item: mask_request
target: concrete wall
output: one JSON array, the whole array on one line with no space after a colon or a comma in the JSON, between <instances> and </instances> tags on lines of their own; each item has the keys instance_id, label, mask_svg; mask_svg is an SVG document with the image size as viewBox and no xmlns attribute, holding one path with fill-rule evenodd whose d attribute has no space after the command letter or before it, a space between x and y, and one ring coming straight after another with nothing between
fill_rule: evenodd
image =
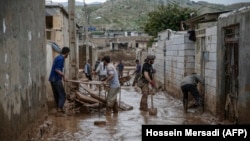
<instances>
[{"instance_id":1,"label":"concrete wall","mask_svg":"<svg viewBox=\"0 0 250 141\"><path fill-rule=\"evenodd\" d=\"M164 69L164 60L166 64L166 61L164 57L164 46L166 46L166 38L163 37L166 36L166 32L162 32L160 33L159 34L160 38L157 43L157 45L154 50L151 50L155 52L150 54L154 54L156 57L154 64L154 67L157 71L154 77L158 83L160 85L164 85L165 80L164 80L166 72L166 71L163 70L167 68L165 67Z\"/></svg>"},{"instance_id":2,"label":"concrete wall","mask_svg":"<svg viewBox=\"0 0 250 141\"><path fill-rule=\"evenodd\" d=\"M180 35L174 36L172 40L170 40L166 41L166 86L167 92L173 95L178 97L182 97L182 95L180 89L180 83L186 74L189 74L194 71L195 64L195 60L194 43L187 38L189 38L189 34L182 34L184 35Z\"/></svg>"},{"instance_id":3,"label":"concrete wall","mask_svg":"<svg viewBox=\"0 0 250 141\"><path fill-rule=\"evenodd\" d=\"M217 26L212 26L214 27L204 27L197 29L196 30L195 52L195 72L204 78L205 78L205 89L202 89L201 85L199 84L198 83L198 87L200 94L205 97L204 98L205 109L211 113L215 115L216 113L216 88L217 90L216 84L217 80L216 75L217 68L216 70L217 51L216 53L217 45Z\"/></svg>"},{"instance_id":4,"label":"concrete wall","mask_svg":"<svg viewBox=\"0 0 250 141\"><path fill-rule=\"evenodd\" d=\"M206 110L210 111L211 113L216 114L216 92L217 86L216 88L217 79L216 75L217 69L216 64L217 66L216 60L217 62L217 51L216 53L217 47L217 26L215 26L206 29L205 46L205 50L204 50L207 54L207 56L202 56L205 63L204 78L205 76L205 95L204 97Z\"/></svg>"},{"instance_id":5,"label":"concrete wall","mask_svg":"<svg viewBox=\"0 0 250 141\"><path fill-rule=\"evenodd\" d=\"M0 17L0 66L0 120L0 139L8 141L24 140L26 136L25 135L33 124L37 121L41 120L45 120L45 116L47 115L46 94L46 88L45 84L46 80L46 74L45 27L45 1L15 0L0 0L0 10L1 8ZM18 137L24 135L20 140Z\"/></svg>"},{"instance_id":6,"label":"concrete wall","mask_svg":"<svg viewBox=\"0 0 250 141\"><path fill-rule=\"evenodd\" d=\"M155 76L158 82L161 83L168 93L174 96L181 98L182 96L180 89L180 82L186 74L188 74L194 71L195 65L194 66L195 58L195 52L194 43L188 39L190 35L186 33L174 34L167 40L169 35L168 31L167 31L160 34L160 39L158 43L158 47L156 47L155 52L156 56L155 65L154 65L157 72ZM166 55L164 58L164 46L166 46ZM165 62L165 69L164 66L164 60ZM164 82L164 77L165 79L165 85Z\"/></svg>"},{"instance_id":7,"label":"concrete wall","mask_svg":"<svg viewBox=\"0 0 250 141\"><path fill-rule=\"evenodd\" d=\"M182 33L178 35L172 34L169 30L159 33L158 45L155 49L156 59L154 65L157 71L155 77L159 84L163 86L169 94L178 97L182 97L180 89L180 82L184 76L191 73L195 70L198 74L204 76L206 82L205 89L204 93L205 106L208 111L214 114L216 113L216 85L217 81L216 72L217 71L216 64L217 55L216 51L217 47L217 27L216 26L204 29L204 34L198 36L196 42L191 41L188 39L190 35L186 33ZM209 55L205 58L204 56L205 51ZM164 58L164 49L166 54Z\"/></svg>"},{"instance_id":8,"label":"concrete wall","mask_svg":"<svg viewBox=\"0 0 250 141\"><path fill-rule=\"evenodd\" d=\"M239 24L239 56L238 61L239 65L238 88L237 107L238 113L238 119L240 123L250 123L250 113L249 109L250 105L250 77L249 73L250 67L250 63L249 59L250 59L249 55L250 51L250 39L249 41L250 33L250 9L248 8L244 8L246 9L242 9L230 13L222 14L219 19L218 24L218 42L217 46L218 46L217 52L218 50L217 59L217 69L218 67L217 78L218 82L217 83L218 104L220 104L220 105L217 112L222 118L224 112L223 112L225 105L225 75L224 73L226 68L224 66L225 61L223 57L224 57L225 53L224 36L224 28L232 25Z\"/></svg>"}]
</instances>

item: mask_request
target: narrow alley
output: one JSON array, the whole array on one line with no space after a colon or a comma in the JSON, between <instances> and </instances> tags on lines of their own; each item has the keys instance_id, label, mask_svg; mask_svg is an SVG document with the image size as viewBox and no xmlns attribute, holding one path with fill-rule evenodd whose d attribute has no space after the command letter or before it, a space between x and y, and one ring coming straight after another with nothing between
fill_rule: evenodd
<instances>
[{"instance_id":1,"label":"narrow alley","mask_svg":"<svg viewBox=\"0 0 250 141\"><path fill-rule=\"evenodd\" d=\"M216 118L207 113L200 113L199 109L192 108L188 109L188 113L186 114L183 113L183 107L181 101L170 96L164 92L158 92L153 96L153 100L154 108L157 108L157 115L151 115L147 112L139 111L139 105L141 96L139 87L125 86L121 86L121 101L133 107L133 109L125 111L120 111L118 115L107 118L105 115L105 108L100 110L100 114L97 109L91 110L87 113L79 113L72 115L68 115L58 116L55 111L55 109L49 112L48 120L51 124L51 128L44 135L41 140L52 141L95 141L99 140L104 141L111 141L115 140L120 141L141 141L141 132L142 125L146 124L161 125L188 125L197 124L206 125L223 124L218 122ZM95 121L106 121L106 124L94 125ZM151 107L151 100L149 95L148 100L149 109Z\"/></svg>"}]
</instances>

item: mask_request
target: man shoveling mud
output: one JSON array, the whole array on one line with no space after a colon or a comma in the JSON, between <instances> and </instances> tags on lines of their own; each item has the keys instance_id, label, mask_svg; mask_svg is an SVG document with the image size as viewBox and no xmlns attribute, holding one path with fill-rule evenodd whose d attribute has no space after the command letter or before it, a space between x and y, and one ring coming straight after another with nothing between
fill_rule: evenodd
<instances>
[{"instance_id":1,"label":"man shoveling mud","mask_svg":"<svg viewBox=\"0 0 250 141\"><path fill-rule=\"evenodd\" d=\"M183 99L184 113L187 113L188 105L188 92L190 92L192 94L196 101L196 105L199 107L203 106L203 102L201 97L197 88L197 84L200 82L204 87L204 79L200 76L195 73L192 73L192 74L185 77L184 78L181 83L181 88L183 95Z\"/></svg>"}]
</instances>

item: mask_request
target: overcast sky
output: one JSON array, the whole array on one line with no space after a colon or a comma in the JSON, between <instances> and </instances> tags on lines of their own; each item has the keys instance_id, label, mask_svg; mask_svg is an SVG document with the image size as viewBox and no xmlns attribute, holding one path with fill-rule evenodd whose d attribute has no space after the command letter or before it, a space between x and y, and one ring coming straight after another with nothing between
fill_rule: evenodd
<instances>
[{"instance_id":1,"label":"overcast sky","mask_svg":"<svg viewBox=\"0 0 250 141\"><path fill-rule=\"evenodd\" d=\"M227 5L230 4L241 2L250 2L250 0L191 0L196 2L199 1L206 1L210 3L223 4ZM98 2L104 2L107 0L85 0L86 4L87 3ZM51 0L54 2L66 2L69 0ZM84 0L75 0L78 1L83 2Z\"/></svg>"},{"instance_id":2,"label":"overcast sky","mask_svg":"<svg viewBox=\"0 0 250 141\"><path fill-rule=\"evenodd\" d=\"M250 2L250 0L191 0L196 2L199 1L206 1L210 3L223 4L227 5L230 4L241 2Z\"/></svg>"},{"instance_id":3,"label":"overcast sky","mask_svg":"<svg viewBox=\"0 0 250 141\"><path fill-rule=\"evenodd\" d=\"M85 0L85 1L88 5L88 3L97 2L105 2L107 0ZM52 0L52 2L68 2L68 0ZM74 0L76 1L83 2L84 0Z\"/></svg>"}]
</instances>

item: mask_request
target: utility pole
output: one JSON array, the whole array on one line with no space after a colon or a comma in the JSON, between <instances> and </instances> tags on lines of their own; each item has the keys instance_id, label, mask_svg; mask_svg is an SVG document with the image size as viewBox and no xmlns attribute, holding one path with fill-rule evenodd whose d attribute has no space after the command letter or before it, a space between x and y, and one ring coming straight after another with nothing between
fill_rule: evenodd
<instances>
[{"instance_id":1,"label":"utility pole","mask_svg":"<svg viewBox=\"0 0 250 141\"><path fill-rule=\"evenodd\" d=\"M87 61L88 60L90 55L89 56L89 52L88 37L88 28L89 16L88 18L89 14L88 16L87 6L85 2L85 0L83 0L84 2L84 13L85 17L84 15L85 19L85 37L86 51L86 63Z\"/></svg>"},{"instance_id":2,"label":"utility pole","mask_svg":"<svg viewBox=\"0 0 250 141\"><path fill-rule=\"evenodd\" d=\"M79 56L76 37L76 30L75 13L75 0L68 0L69 21L69 45L70 49L69 62L69 79L74 80L78 80L78 76L79 62Z\"/></svg>"}]
</instances>

